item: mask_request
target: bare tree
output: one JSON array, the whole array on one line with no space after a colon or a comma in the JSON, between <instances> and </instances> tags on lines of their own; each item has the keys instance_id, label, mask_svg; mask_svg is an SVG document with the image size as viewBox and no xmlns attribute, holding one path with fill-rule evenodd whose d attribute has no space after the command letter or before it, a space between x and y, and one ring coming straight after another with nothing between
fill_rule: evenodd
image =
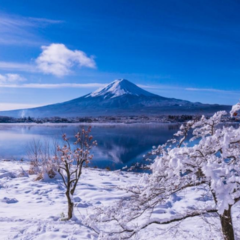
<instances>
[{"instance_id":1,"label":"bare tree","mask_svg":"<svg viewBox=\"0 0 240 240\"><path fill-rule=\"evenodd\" d=\"M61 162L58 171L62 178L64 184L66 188L66 195L68 203L68 217L66 220L72 219L73 215L74 204L72 198L76 189L78 183L81 176L82 172L83 165L88 163L93 157L93 155L89 153L93 146L97 144L96 141L93 141L93 137L90 135L91 130L90 126L86 131L84 128L75 135L76 140L73 144L77 147L73 150L68 138L64 133L62 137L66 144L62 147L58 147L59 156L56 158L60 158Z\"/></svg>"},{"instance_id":2,"label":"bare tree","mask_svg":"<svg viewBox=\"0 0 240 240\"><path fill-rule=\"evenodd\" d=\"M41 154L42 142L39 140L33 139L28 143L27 148L27 152L28 158L30 161L30 165L29 174L35 174L40 172L41 158Z\"/></svg>"},{"instance_id":3,"label":"bare tree","mask_svg":"<svg viewBox=\"0 0 240 240\"><path fill-rule=\"evenodd\" d=\"M44 179L52 178L56 176L58 172L59 161L57 157L57 146L58 144L56 140L54 139L51 141L44 139L32 139L32 141L28 143L27 147L27 151L28 157L30 161L30 165L29 174L37 174L37 180Z\"/></svg>"}]
</instances>

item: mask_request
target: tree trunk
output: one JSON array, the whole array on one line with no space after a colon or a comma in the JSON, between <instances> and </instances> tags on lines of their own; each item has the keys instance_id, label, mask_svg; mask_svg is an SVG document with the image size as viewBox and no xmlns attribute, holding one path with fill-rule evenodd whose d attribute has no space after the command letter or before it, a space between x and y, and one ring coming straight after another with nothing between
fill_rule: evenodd
<instances>
[{"instance_id":1,"label":"tree trunk","mask_svg":"<svg viewBox=\"0 0 240 240\"><path fill-rule=\"evenodd\" d=\"M229 209L224 211L223 215L220 215L221 224L222 228L223 236L224 236L224 240L234 240L234 231L232 222L231 211L231 206L229 206Z\"/></svg>"},{"instance_id":2,"label":"tree trunk","mask_svg":"<svg viewBox=\"0 0 240 240\"><path fill-rule=\"evenodd\" d=\"M68 202L68 216L67 220L71 219L73 216L73 211L74 205L71 199L70 193L71 194L68 190L66 193L66 195Z\"/></svg>"}]
</instances>

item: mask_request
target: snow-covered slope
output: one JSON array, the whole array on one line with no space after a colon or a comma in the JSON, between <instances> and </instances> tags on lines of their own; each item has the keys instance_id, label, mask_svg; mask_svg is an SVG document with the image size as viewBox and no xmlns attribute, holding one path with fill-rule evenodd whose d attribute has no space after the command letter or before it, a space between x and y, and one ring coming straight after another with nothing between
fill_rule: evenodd
<instances>
[{"instance_id":1,"label":"snow-covered slope","mask_svg":"<svg viewBox=\"0 0 240 240\"><path fill-rule=\"evenodd\" d=\"M104 98L108 97L111 98L118 97L124 95L143 96L156 96L156 95L146 91L137 86L129 81L125 79L117 79L103 88L101 88L85 96L86 98L91 97L95 97L104 96Z\"/></svg>"},{"instance_id":2,"label":"snow-covered slope","mask_svg":"<svg viewBox=\"0 0 240 240\"><path fill-rule=\"evenodd\" d=\"M0 160L0 224L0 239L3 240L58 240L62 239L75 240L97 240L98 237L95 232L81 224L81 219L85 216L92 213L94 208L101 206L110 206L129 194L119 187L135 184L139 181L141 175L133 173L118 171L113 172L109 171L94 169L83 169L83 174L77 187L75 195L73 199L76 205L75 212L76 220L66 221L60 221L67 213L67 203L64 185L60 179L53 179L48 182L44 181L35 181L37 175L23 176L19 175L22 167L26 171L30 168L27 163L18 161L14 162L5 162ZM142 240L170 240L174 239L179 240L205 240L209 239L222 240L220 223L218 218L208 217L194 217L183 221L177 224L159 226L154 224L140 232L135 239ZM207 197L203 198L204 189L197 189L194 187L176 195L170 199L168 203L159 207L156 212L153 212L152 218L156 217L164 219L168 219L178 213L185 213L189 210L197 207L205 207L211 203L212 199ZM240 218L240 203L234 206L232 215L234 224L236 239L240 236L240 227L238 223Z\"/></svg>"},{"instance_id":3,"label":"snow-covered slope","mask_svg":"<svg viewBox=\"0 0 240 240\"><path fill-rule=\"evenodd\" d=\"M172 98L168 98L153 94L124 79L120 79L112 82L105 87L84 96L66 102L35 108L0 112L0 116L23 117L49 117L56 116L63 117L86 116L110 116L121 115L125 116L134 115L152 115L175 114L211 114L219 110L230 110L230 106L203 104Z\"/></svg>"}]
</instances>

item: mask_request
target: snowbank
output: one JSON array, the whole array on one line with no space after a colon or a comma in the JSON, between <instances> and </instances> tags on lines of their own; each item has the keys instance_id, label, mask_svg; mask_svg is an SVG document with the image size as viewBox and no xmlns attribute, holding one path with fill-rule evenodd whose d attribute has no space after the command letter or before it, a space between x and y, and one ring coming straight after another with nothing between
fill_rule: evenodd
<instances>
[{"instance_id":1,"label":"snowbank","mask_svg":"<svg viewBox=\"0 0 240 240\"><path fill-rule=\"evenodd\" d=\"M26 171L29 167L25 162L8 162L0 161L0 224L1 240L13 239L30 240L64 239L73 240L97 239L96 235L93 231L82 225L80 220L82 215L86 215L93 207L112 204L126 195L124 191L117 189L118 186L133 184L137 182L140 176L136 173L132 173L117 171L112 172L103 170L93 169L84 169L74 200L77 206L75 209L75 215L77 219L65 222L60 220L66 215L67 207L67 202L64 194L65 190L61 180L51 180L47 182L39 181L35 181L36 176L32 175L21 174L22 168ZM209 222L199 217L197 217L183 221L179 226L174 239L222 239L221 235L220 226L217 220L214 226L212 220ZM195 191L195 189L189 189L188 191L174 197L168 204L161 206L155 214L161 214L165 218L177 212L182 212L194 206L196 202L203 203L211 200L201 198L201 191ZM173 239L174 228L169 231L164 232L165 226L154 225L144 230L136 238L140 240L162 239L167 240ZM240 221L240 204L234 210L234 222ZM240 228L235 227L240 236Z\"/></svg>"}]
</instances>

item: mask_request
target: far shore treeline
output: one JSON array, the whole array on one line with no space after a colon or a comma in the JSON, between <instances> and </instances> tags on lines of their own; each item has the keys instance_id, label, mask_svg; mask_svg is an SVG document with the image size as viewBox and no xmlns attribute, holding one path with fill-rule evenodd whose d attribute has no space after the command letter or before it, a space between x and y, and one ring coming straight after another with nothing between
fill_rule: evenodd
<instances>
[{"instance_id":1,"label":"far shore treeline","mask_svg":"<svg viewBox=\"0 0 240 240\"><path fill-rule=\"evenodd\" d=\"M62 117L55 117L37 118L33 118L29 116L27 117L17 118L4 116L0 116L0 123L35 123L39 124L46 123L143 123L147 122L158 123L172 123L183 122L191 120L196 119L196 120L201 118L201 115L181 115L151 116L147 116L143 115L141 116L110 116L88 117L70 117L66 118ZM225 122L238 122L239 120L227 116L222 120Z\"/></svg>"}]
</instances>

